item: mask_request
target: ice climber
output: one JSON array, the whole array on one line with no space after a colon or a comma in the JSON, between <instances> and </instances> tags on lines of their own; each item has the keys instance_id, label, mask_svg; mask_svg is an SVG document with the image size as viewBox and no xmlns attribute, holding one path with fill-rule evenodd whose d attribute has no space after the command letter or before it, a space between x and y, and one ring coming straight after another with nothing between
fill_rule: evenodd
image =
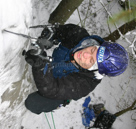
<instances>
[{"instance_id":1,"label":"ice climber","mask_svg":"<svg viewBox=\"0 0 136 129\"><path fill-rule=\"evenodd\" d=\"M128 65L128 55L125 49L120 45L116 43L107 42L102 38L96 35L92 35L90 36L88 32L83 28L73 24L68 24L64 25L60 25L54 29L54 35L48 35L48 29L46 28L43 30L41 36L39 37L39 41L44 42L47 37L51 36L52 41L57 41L61 43L54 50L52 55L53 61L50 63L48 63L44 60L38 56L32 54L32 50L27 51L25 56L26 61L32 66L32 71L35 83L38 91L30 94L27 98L25 102L25 107L34 113L39 114L42 112L49 112L56 109L59 105L64 104L69 100L74 99L72 100L77 100L87 95L94 90L96 86L100 83L102 78L105 76L109 76L113 77L122 74L126 69ZM47 56L44 52L42 56ZM44 48L49 47L45 45Z\"/></svg>"}]
</instances>

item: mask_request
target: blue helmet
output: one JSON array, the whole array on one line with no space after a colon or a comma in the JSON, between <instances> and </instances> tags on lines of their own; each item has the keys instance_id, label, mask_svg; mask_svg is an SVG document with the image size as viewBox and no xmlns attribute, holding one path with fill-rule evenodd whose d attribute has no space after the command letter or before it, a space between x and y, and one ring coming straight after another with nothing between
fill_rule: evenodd
<instances>
[{"instance_id":1,"label":"blue helmet","mask_svg":"<svg viewBox=\"0 0 136 129\"><path fill-rule=\"evenodd\" d=\"M115 76L119 75L125 71L128 65L128 59L129 61L127 51L120 45L116 43L106 42L104 42L99 48L97 54L97 60L99 73L103 75L114 76Z\"/></svg>"}]
</instances>

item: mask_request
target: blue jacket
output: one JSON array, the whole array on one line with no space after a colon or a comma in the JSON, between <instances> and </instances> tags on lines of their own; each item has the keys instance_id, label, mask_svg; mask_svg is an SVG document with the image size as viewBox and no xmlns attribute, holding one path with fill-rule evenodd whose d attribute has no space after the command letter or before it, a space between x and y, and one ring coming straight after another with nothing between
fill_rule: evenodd
<instances>
[{"instance_id":1,"label":"blue jacket","mask_svg":"<svg viewBox=\"0 0 136 129\"><path fill-rule=\"evenodd\" d=\"M77 72L79 72L79 68L78 70L73 64L73 63L70 62L70 56L71 50L70 50L67 48L61 45L59 45L59 47L55 49L52 56L54 60L53 59L52 65L54 66L53 71L53 75L56 79L57 77L61 78L62 76L66 76L70 73Z\"/></svg>"}]
</instances>

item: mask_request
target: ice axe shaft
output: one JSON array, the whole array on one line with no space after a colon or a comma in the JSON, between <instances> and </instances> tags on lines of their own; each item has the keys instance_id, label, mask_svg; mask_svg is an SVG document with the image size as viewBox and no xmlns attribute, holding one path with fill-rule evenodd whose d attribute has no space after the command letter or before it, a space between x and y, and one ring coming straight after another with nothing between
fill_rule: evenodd
<instances>
[{"instance_id":1,"label":"ice axe shaft","mask_svg":"<svg viewBox=\"0 0 136 129\"><path fill-rule=\"evenodd\" d=\"M7 30L2 30L5 32L11 33L17 35L30 39L36 39L36 40L38 39L24 34L14 32Z\"/></svg>"}]
</instances>

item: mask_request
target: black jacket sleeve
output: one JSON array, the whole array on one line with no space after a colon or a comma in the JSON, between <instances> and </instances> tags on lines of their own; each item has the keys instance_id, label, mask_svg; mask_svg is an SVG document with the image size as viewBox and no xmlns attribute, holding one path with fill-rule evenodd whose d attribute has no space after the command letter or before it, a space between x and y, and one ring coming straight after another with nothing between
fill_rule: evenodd
<instances>
[{"instance_id":1,"label":"black jacket sleeve","mask_svg":"<svg viewBox=\"0 0 136 129\"><path fill-rule=\"evenodd\" d=\"M84 72L76 73L72 73L70 74L66 77L58 78L54 78L52 73L50 72L45 74L47 75L43 76L43 71L38 70L34 68L33 69L33 74L36 85L38 90L41 95L47 98L54 99L66 100L67 99L72 99L76 100L87 95L92 91L93 91L95 87L99 84L101 80L93 79L93 73L82 73Z\"/></svg>"},{"instance_id":2,"label":"black jacket sleeve","mask_svg":"<svg viewBox=\"0 0 136 129\"><path fill-rule=\"evenodd\" d=\"M74 47L84 38L89 36L89 33L86 31L87 30L79 26L72 24L67 24L65 25L60 25L59 28L56 28L56 32L54 36L54 39L58 39L64 47L68 47L66 48L70 49Z\"/></svg>"}]
</instances>

